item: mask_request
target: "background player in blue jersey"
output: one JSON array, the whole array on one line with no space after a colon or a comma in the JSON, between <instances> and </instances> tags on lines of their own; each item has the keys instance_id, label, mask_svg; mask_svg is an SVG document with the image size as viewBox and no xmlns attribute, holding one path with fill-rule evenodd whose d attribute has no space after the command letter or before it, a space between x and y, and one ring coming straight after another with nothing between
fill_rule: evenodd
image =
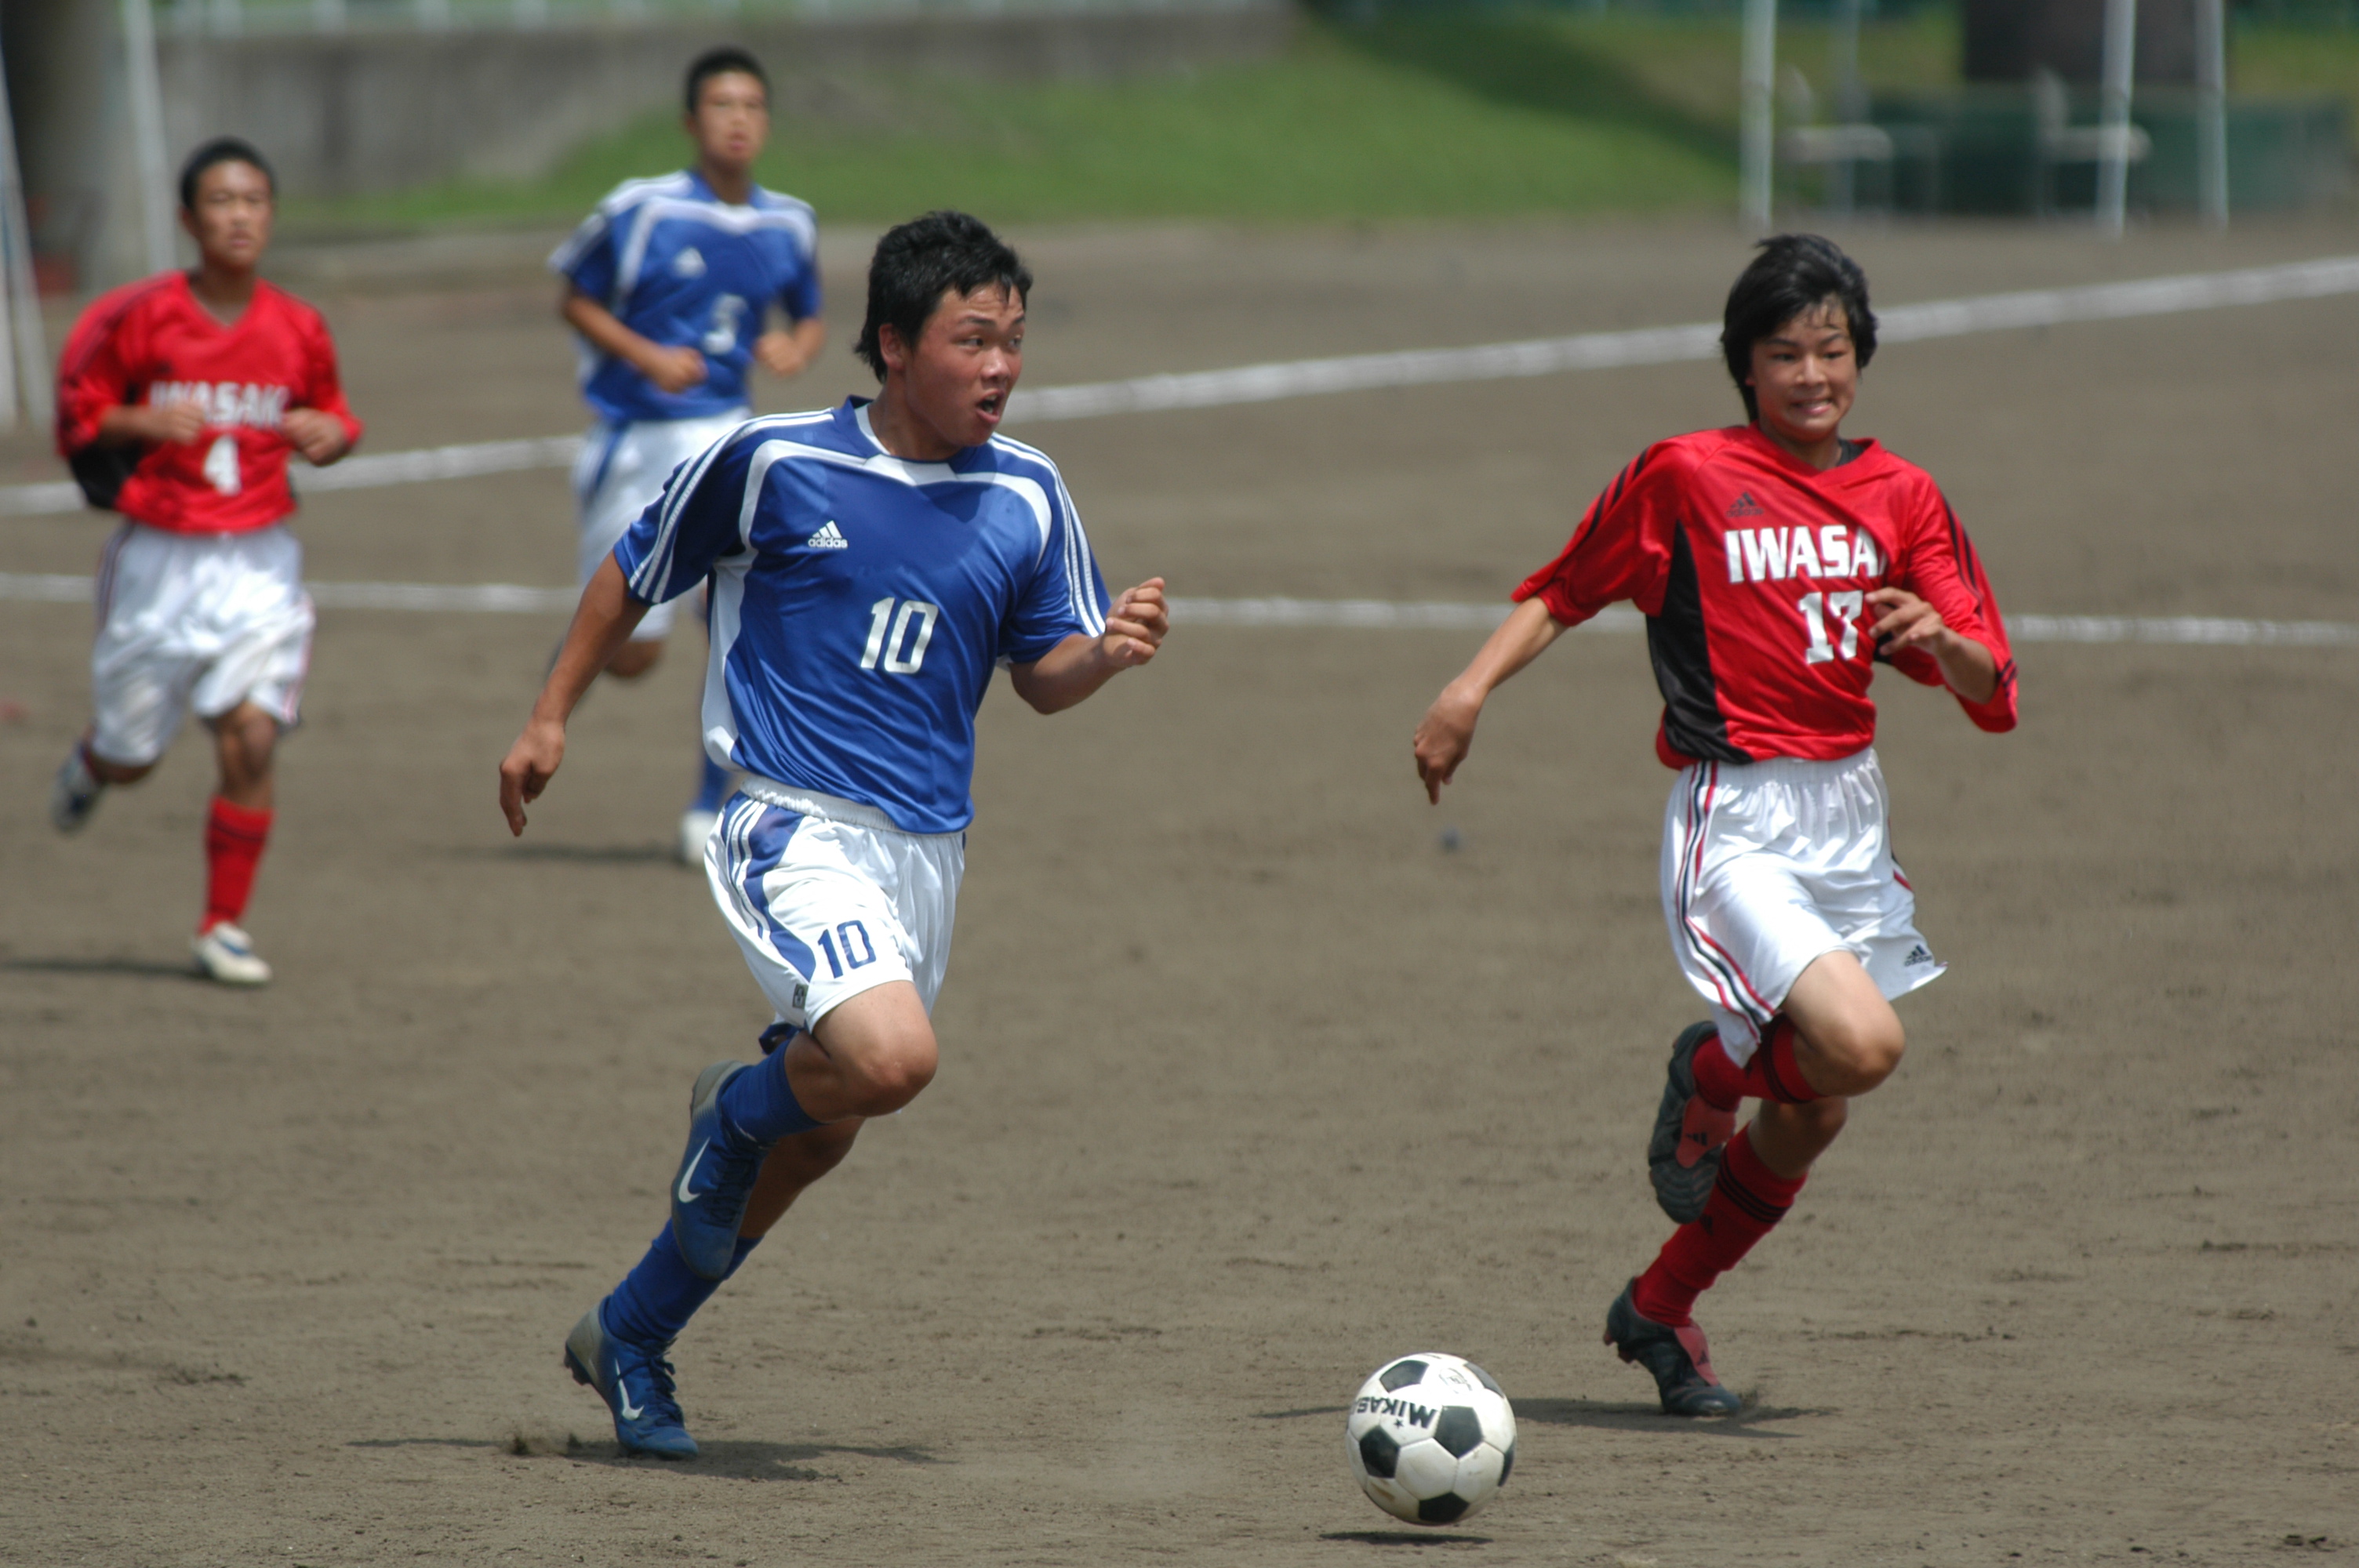
<instances>
[{"instance_id":1,"label":"background player in blue jersey","mask_svg":"<svg viewBox=\"0 0 2359 1568\"><path fill-rule=\"evenodd\" d=\"M1043 453L995 434L1020 372L1028 276L1015 253L973 217L938 211L889 231L874 254L860 353L884 384L876 401L748 422L675 474L593 576L531 717L501 768L501 805L514 833L561 762L571 710L648 610L712 579L712 646L703 708L707 753L745 775L703 851L712 893L776 1015L758 1064L716 1063L694 1082L687 1149L670 1187L671 1217L641 1261L568 1336L565 1364L607 1401L625 1451L693 1457L666 1356L673 1338L803 1190L842 1161L864 1118L901 1108L930 1082L939 1057L929 1013L945 972L971 803L974 717L996 666L1006 665L1016 694L1044 714L1080 703L1115 674L1153 658L1169 623L1160 578L1125 590L1111 602L1059 470Z\"/></svg>"},{"instance_id":2,"label":"background player in blue jersey","mask_svg":"<svg viewBox=\"0 0 2359 1568\"><path fill-rule=\"evenodd\" d=\"M752 54L723 47L699 56L687 73L685 126L697 149L695 168L659 178L627 181L609 195L549 260L566 281L560 314L580 334L583 394L597 417L573 474L580 524L578 563L583 585L673 470L750 416L745 383L752 362L782 377L798 375L824 344L815 222L808 205L755 185L751 169L768 135L766 77ZM672 606L658 603L608 661L607 673L634 679L656 665L672 622ZM679 824L680 858L696 864L727 785L725 773L705 759L696 797ZM775 303L788 325L765 330Z\"/></svg>"}]
</instances>

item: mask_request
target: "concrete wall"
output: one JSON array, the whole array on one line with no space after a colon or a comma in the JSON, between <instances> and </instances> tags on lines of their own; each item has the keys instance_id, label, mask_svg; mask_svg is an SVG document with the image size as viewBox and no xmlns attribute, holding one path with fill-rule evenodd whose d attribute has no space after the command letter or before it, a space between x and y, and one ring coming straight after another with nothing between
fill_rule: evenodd
<instances>
[{"instance_id":1,"label":"concrete wall","mask_svg":"<svg viewBox=\"0 0 2359 1568\"><path fill-rule=\"evenodd\" d=\"M1283 47L1296 22L1288 0L1253 0L1220 8L906 16L882 18L801 20L740 18L546 29L163 38L158 58L172 158L210 135L243 135L270 156L289 195L338 195L400 188L454 176L527 177L547 170L574 145L646 110L676 103L685 65L701 49L725 41L749 46L770 70L778 111L832 115L854 112L856 99L835 84L864 72L916 70L996 80L1115 80L1197 65L1268 58ZM36 224L44 249L71 248L84 287L136 274L140 255L114 5L93 0L7 0L0 29L31 190L51 214L82 213L78 225Z\"/></svg>"}]
</instances>

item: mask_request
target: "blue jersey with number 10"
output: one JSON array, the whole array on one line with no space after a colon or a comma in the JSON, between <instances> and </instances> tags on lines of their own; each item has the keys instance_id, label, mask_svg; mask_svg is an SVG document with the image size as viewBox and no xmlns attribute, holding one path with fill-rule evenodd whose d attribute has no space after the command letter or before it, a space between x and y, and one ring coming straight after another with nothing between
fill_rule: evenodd
<instances>
[{"instance_id":1,"label":"blue jersey with number 10","mask_svg":"<svg viewBox=\"0 0 2359 1568\"><path fill-rule=\"evenodd\" d=\"M666 347L697 347L706 358L706 379L676 394L662 391L629 363L582 345L583 395L601 416L614 423L701 417L744 407L752 348L773 300L795 321L817 315L821 307L812 211L802 201L756 187L745 205L724 202L693 169L662 178L627 181L611 193L549 259L550 267L639 335Z\"/></svg>"},{"instance_id":2,"label":"blue jersey with number 10","mask_svg":"<svg viewBox=\"0 0 2359 1568\"><path fill-rule=\"evenodd\" d=\"M1070 635L1102 635L1107 601L1102 577L1057 468L1042 452L1001 437L936 464L893 458L875 439L862 399L834 410L753 419L677 471L614 551L633 599L660 603L712 575L712 650L703 704L704 743L714 761L788 784L875 806L906 832L959 832L970 822L975 716L997 663L1032 663Z\"/></svg>"}]
</instances>

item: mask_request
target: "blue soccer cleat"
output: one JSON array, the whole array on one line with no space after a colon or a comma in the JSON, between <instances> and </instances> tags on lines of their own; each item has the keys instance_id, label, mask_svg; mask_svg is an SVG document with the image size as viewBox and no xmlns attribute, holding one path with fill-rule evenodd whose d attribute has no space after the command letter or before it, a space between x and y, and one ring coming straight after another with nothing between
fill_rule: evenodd
<instances>
[{"instance_id":1,"label":"blue soccer cleat","mask_svg":"<svg viewBox=\"0 0 2359 1568\"><path fill-rule=\"evenodd\" d=\"M1672 1327L1644 1317L1636 1310L1634 1279L1610 1307L1603 1338L1625 1362L1642 1365L1655 1379L1663 1412L1670 1416L1718 1417L1734 1414L1742 1409L1742 1398L1720 1383L1712 1368L1708 1345L1701 1326Z\"/></svg>"},{"instance_id":2,"label":"blue soccer cleat","mask_svg":"<svg viewBox=\"0 0 2359 1568\"><path fill-rule=\"evenodd\" d=\"M619 1444L625 1454L645 1453L667 1459L697 1458L700 1448L686 1429L675 1395L673 1370L664 1354L670 1346L645 1347L607 1334L603 1325L601 1303L579 1321L565 1342L564 1364L577 1382L592 1388L609 1406Z\"/></svg>"},{"instance_id":3,"label":"blue soccer cleat","mask_svg":"<svg viewBox=\"0 0 2359 1568\"><path fill-rule=\"evenodd\" d=\"M695 1273L707 1280L723 1280L731 1271L745 1205L771 1145L746 1137L728 1121L718 1103L721 1089L746 1065L725 1061L710 1065L700 1074L692 1088L688 1143L671 1192L671 1228L681 1256Z\"/></svg>"}]
</instances>

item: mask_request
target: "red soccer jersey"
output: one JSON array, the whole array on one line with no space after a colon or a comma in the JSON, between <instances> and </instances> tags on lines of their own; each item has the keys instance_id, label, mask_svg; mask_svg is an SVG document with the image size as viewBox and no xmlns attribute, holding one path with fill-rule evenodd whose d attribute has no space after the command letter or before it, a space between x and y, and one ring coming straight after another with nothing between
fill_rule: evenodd
<instances>
[{"instance_id":1,"label":"red soccer jersey","mask_svg":"<svg viewBox=\"0 0 2359 1568\"><path fill-rule=\"evenodd\" d=\"M115 497L115 510L142 524L176 533L234 533L267 526L296 510L286 470L292 447L281 423L289 409L311 408L337 416L354 442L362 432L341 391L332 341L322 317L309 305L263 282L236 322L224 326L194 297L186 275L175 271L104 294L83 313L69 336L60 362L57 436L59 452L71 459L95 441L100 417L112 406L196 401L205 411L205 428L193 444L163 443L137 449L138 460Z\"/></svg>"},{"instance_id":2,"label":"red soccer jersey","mask_svg":"<svg viewBox=\"0 0 2359 1568\"><path fill-rule=\"evenodd\" d=\"M1666 706L1657 741L1658 755L1672 768L1702 760L1741 763L1776 757L1833 761L1873 743L1875 711L1867 691L1879 652L1864 631L1878 618L1864 595L1882 586L1900 586L1934 605L1951 629L1988 647L1998 664L1998 687L1987 703L1959 702L1978 727L2000 732L2016 725L2016 671L1996 603L1967 535L1928 473L1866 440L1848 461L1820 472L1748 426L1685 435L1648 447L1591 506L1560 555L1516 590L1517 602L1538 595L1557 622L1574 624L1625 599L1647 614L1650 654ZM1943 684L1937 661L1913 648L1887 660L1917 682Z\"/></svg>"}]
</instances>

